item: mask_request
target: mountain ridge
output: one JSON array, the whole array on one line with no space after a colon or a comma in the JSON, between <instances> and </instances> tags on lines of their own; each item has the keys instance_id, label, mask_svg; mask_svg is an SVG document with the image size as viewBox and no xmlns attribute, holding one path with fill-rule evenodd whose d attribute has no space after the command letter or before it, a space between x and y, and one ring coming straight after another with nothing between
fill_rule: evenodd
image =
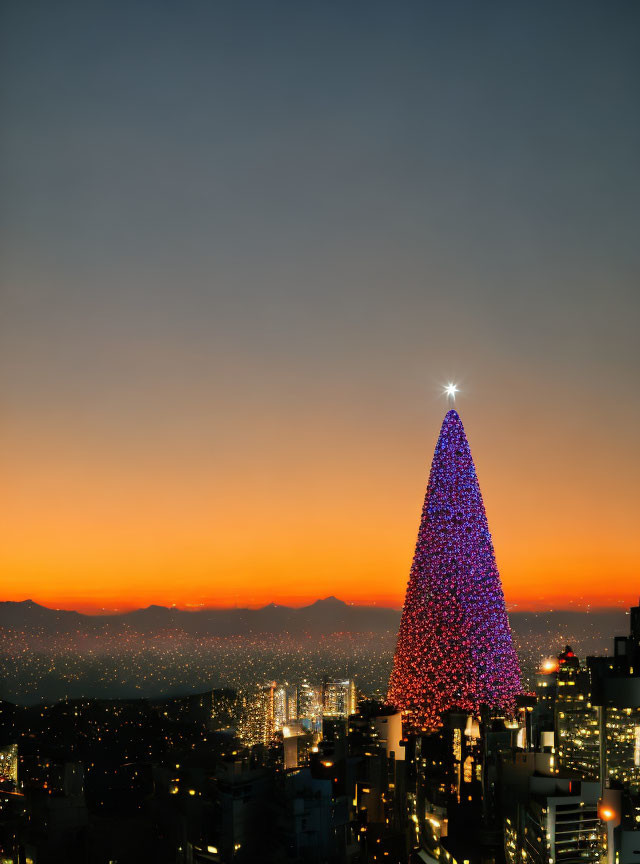
<instances>
[{"instance_id":1,"label":"mountain ridge","mask_svg":"<svg viewBox=\"0 0 640 864\"><path fill-rule=\"evenodd\" d=\"M152 604L146 607L117 613L90 615L72 610L52 609L29 600L21 601L0 601L0 628L30 632L63 634L80 629L97 634L125 630L143 633L172 629L180 630L192 635L222 636L267 633L290 633L294 634L327 632L327 628L357 632L380 631L397 628L400 611L377 606L352 606L334 597L328 597L298 608L271 603L258 609L238 608L204 608L189 610Z\"/></svg>"},{"instance_id":2,"label":"mountain ridge","mask_svg":"<svg viewBox=\"0 0 640 864\"><path fill-rule=\"evenodd\" d=\"M7 607L16 607L35 608L52 612L75 614L87 618L109 618L117 616L124 616L144 611L157 610L175 611L190 615L205 612L257 612L269 609L285 609L293 611L299 611L322 605L332 605L349 608L383 609L399 613L402 611L402 607L350 603L330 595L300 606L292 606L272 601L260 607L236 606L216 606L180 607L176 605L168 606L152 603L147 606L124 610L105 611L93 613L47 606L30 598L23 600L0 600L0 609ZM536 610L526 609L510 609L509 614L543 615L554 614L579 615L606 614L627 614L627 609L619 606L597 606L589 609L561 608Z\"/></svg>"},{"instance_id":3,"label":"mountain ridge","mask_svg":"<svg viewBox=\"0 0 640 864\"><path fill-rule=\"evenodd\" d=\"M398 632L401 610L384 607L349 604L330 595L303 607L293 607L272 603L256 609L207 607L189 610L152 604L143 608L107 614L91 615L73 610L52 609L29 599L22 601L0 601L0 628L25 634L76 635L81 631L96 636L124 633L150 634L168 631L180 631L192 636L210 636L217 637L281 634L293 636L314 635L339 632L348 633L379 633ZM560 628L569 634L575 630L591 630L608 640L628 632L627 612L618 609L587 610L558 610L543 612L511 611L508 618L515 633L537 634Z\"/></svg>"}]
</instances>

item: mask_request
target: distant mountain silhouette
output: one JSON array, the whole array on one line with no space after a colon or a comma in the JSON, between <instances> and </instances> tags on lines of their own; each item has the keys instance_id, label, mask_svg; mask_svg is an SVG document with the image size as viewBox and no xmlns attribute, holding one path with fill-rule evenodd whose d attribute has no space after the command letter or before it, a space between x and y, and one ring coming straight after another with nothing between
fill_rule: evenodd
<instances>
[{"instance_id":1,"label":"distant mountain silhouette","mask_svg":"<svg viewBox=\"0 0 640 864\"><path fill-rule=\"evenodd\" d=\"M78 612L49 609L30 600L18 602L10 601L0 602L0 627L30 633L63 635L80 631L90 634L111 633L126 631L146 634L165 630L179 630L194 636L218 636L275 634L288 633L293 636L312 635L341 631L350 632L384 632L397 629L400 613L396 610L371 606L352 606L334 597L328 597L301 608L294 608L273 604L257 609L204 609L188 611L156 605L128 612L111 615L86 615Z\"/></svg>"},{"instance_id":2,"label":"distant mountain silhouette","mask_svg":"<svg viewBox=\"0 0 640 864\"><path fill-rule=\"evenodd\" d=\"M395 633L398 629L401 611L382 607L351 605L331 596L300 608L271 604L259 609L203 609L188 611L156 605L124 613L109 615L87 615L74 611L49 609L30 600L0 602L0 628L20 632L24 635L71 635L80 632L96 636L123 632L149 634L172 630L195 636L250 636L288 634L292 637L313 636L338 632L351 633ZM583 642L585 652L604 652L610 646L613 636L628 633L628 619L624 610L606 609L588 612L559 610L551 612L511 612L509 616L514 634L524 640L530 636L538 639L548 632L553 640L558 632L566 633L573 643ZM550 643L549 652L562 648Z\"/></svg>"},{"instance_id":3,"label":"distant mountain silhouette","mask_svg":"<svg viewBox=\"0 0 640 864\"><path fill-rule=\"evenodd\" d=\"M28 705L66 698L143 698L199 692L205 687L238 687L271 680L295 681L324 674L356 677L364 692L386 692L400 621L400 611L381 607L349 605L332 596L298 609L272 604L259 609L201 609L189 611L155 605L125 613L93 616L71 611L49 609L30 600L19 602L0 602L0 699ZM629 633L629 619L623 610L601 610L594 612L512 612L509 617L523 672L531 678L543 657L558 653L569 643L580 657L611 652L614 635Z\"/></svg>"}]
</instances>

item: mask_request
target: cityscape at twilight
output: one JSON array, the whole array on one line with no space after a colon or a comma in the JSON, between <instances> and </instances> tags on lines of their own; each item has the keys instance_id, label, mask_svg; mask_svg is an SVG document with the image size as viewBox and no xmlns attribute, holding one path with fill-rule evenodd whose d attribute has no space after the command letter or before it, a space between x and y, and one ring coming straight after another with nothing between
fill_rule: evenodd
<instances>
[{"instance_id":1,"label":"cityscape at twilight","mask_svg":"<svg viewBox=\"0 0 640 864\"><path fill-rule=\"evenodd\" d=\"M640 5L631 0L538 2L408 0L347 3L289 0L58 0L6 0L0 4L0 178L0 388L2 403L0 442L0 864L640 864L640 577L637 431L640 420Z\"/></svg>"}]
</instances>

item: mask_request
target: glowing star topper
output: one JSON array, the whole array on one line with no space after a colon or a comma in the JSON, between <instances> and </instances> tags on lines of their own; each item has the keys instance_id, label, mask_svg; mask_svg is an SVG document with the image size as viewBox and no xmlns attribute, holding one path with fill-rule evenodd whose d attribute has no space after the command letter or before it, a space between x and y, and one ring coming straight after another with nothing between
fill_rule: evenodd
<instances>
[{"instance_id":1,"label":"glowing star topper","mask_svg":"<svg viewBox=\"0 0 640 864\"><path fill-rule=\"evenodd\" d=\"M450 383L445 386L444 391L445 396L446 395L447 399L452 402L456 402L455 401L456 394L460 391L457 385L453 383Z\"/></svg>"}]
</instances>

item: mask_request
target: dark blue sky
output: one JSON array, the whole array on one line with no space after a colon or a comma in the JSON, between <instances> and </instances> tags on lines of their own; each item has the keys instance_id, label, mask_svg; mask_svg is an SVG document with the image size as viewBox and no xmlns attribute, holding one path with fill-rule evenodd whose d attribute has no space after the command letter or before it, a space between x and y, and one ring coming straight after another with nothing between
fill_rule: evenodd
<instances>
[{"instance_id":1,"label":"dark blue sky","mask_svg":"<svg viewBox=\"0 0 640 864\"><path fill-rule=\"evenodd\" d=\"M85 459L88 491L92 465L172 462L189 477L188 465L223 450L236 467L258 458L287 472L279 447L303 448L301 419L321 429L329 416L343 418L325 442L347 467L363 437L377 441L376 460L408 444L424 463L444 407L438 397L441 383L459 377L465 396L460 409L476 417L478 439L486 448L506 422L514 432L497 446L513 470L524 461L511 439L551 452L558 434L594 462L610 447L611 417L616 416L618 452L634 446L640 403L637 384L640 251L640 5L634 2L195 2L60 2L3 2L1 14L2 325L0 382L5 414L5 460L18 472ZM607 492L627 503L637 473L624 475ZM295 472L314 472L301 454ZM553 453L555 475L563 461Z\"/></svg>"}]
</instances>

